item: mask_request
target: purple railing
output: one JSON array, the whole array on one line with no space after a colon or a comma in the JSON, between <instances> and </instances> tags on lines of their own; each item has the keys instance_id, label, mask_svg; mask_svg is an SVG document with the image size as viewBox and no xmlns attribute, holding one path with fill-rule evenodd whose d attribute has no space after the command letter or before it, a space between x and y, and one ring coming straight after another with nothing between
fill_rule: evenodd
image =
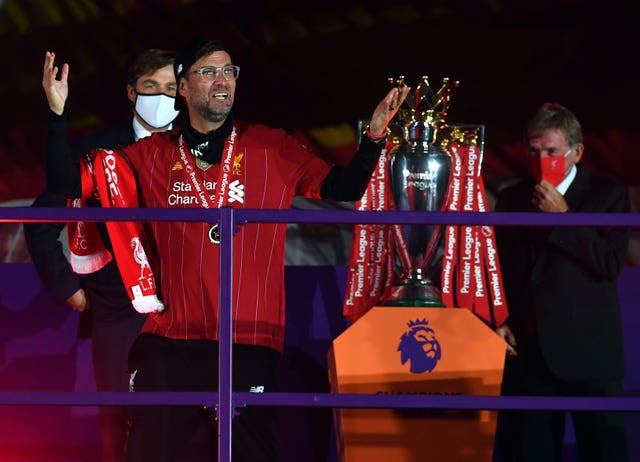
<instances>
[{"instance_id":1,"label":"purple railing","mask_svg":"<svg viewBox=\"0 0 640 462\"><path fill-rule=\"evenodd\" d=\"M219 223L221 239L220 246L220 273L219 392L138 392L134 393L96 392L0 392L0 405L57 405L72 406L117 405L200 405L217 408L218 424L218 461L225 462L231 461L231 424L234 408L250 405L361 408L487 409L491 410L512 409L640 411L640 398L631 397L599 398L569 397L479 396L400 396L349 394L271 393L258 394L232 391L231 375L232 365L231 344L232 334L231 303L233 264L233 233L237 227L249 223L291 223L454 224L458 225L475 224L501 226L579 226L640 228L640 214L606 213L572 213L568 214L528 213L406 212L395 211L379 212L367 212L336 210L265 210L225 208L219 209L180 209L26 208L0 208L0 222L49 221L174 221Z\"/></svg>"}]
</instances>

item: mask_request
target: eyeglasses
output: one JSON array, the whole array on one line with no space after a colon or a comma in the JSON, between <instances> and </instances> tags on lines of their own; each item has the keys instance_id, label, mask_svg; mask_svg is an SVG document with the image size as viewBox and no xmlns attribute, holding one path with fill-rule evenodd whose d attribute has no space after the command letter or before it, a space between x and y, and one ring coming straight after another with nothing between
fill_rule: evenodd
<instances>
[{"instance_id":1,"label":"eyeglasses","mask_svg":"<svg viewBox=\"0 0 640 462\"><path fill-rule=\"evenodd\" d=\"M222 67L203 67L192 72L197 74L205 81L210 83L216 80L219 75L221 74L225 80L230 81L236 80L239 77L240 67L235 65L227 65Z\"/></svg>"}]
</instances>

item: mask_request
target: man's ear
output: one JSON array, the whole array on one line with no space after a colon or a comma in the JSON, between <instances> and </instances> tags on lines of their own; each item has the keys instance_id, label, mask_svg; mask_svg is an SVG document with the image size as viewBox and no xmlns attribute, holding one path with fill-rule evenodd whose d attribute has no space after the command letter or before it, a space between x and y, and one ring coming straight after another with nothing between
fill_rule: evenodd
<instances>
[{"instance_id":1,"label":"man's ear","mask_svg":"<svg viewBox=\"0 0 640 462\"><path fill-rule=\"evenodd\" d=\"M185 95L187 92L185 86L185 81L182 77L179 81L178 86L178 94L184 98L185 98L186 100Z\"/></svg>"},{"instance_id":2,"label":"man's ear","mask_svg":"<svg viewBox=\"0 0 640 462\"><path fill-rule=\"evenodd\" d=\"M584 153L584 146L582 143L578 143L576 146L574 155L574 159L576 164L580 161Z\"/></svg>"},{"instance_id":3,"label":"man's ear","mask_svg":"<svg viewBox=\"0 0 640 462\"><path fill-rule=\"evenodd\" d=\"M129 101L133 104L135 104L136 99L137 95L135 88L128 84L127 85L127 94Z\"/></svg>"}]
</instances>

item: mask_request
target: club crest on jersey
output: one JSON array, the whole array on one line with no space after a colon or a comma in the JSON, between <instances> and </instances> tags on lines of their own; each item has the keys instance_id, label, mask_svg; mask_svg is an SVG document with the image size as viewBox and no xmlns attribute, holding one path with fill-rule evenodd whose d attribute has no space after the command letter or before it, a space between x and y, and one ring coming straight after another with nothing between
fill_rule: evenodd
<instances>
[{"instance_id":1,"label":"club crest on jersey","mask_svg":"<svg viewBox=\"0 0 640 462\"><path fill-rule=\"evenodd\" d=\"M237 202L243 205L244 199L245 194L244 189L244 185L240 183L240 181L236 179L229 184L228 199L229 203Z\"/></svg>"},{"instance_id":2,"label":"club crest on jersey","mask_svg":"<svg viewBox=\"0 0 640 462\"><path fill-rule=\"evenodd\" d=\"M407 325L409 329L401 336L400 343L396 351L401 351L401 362L403 365L410 360L410 372L416 374L426 372L432 372L441 358L441 348L434 330L428 326L428 321L426 318L421 320L409 321Z\"/></svg>"},{"instance_id":3,"label":"club crest on jersey","mask_svg":"<svg viewBox=\"0 0 640 462\"><path fill-rule=\"evenodd\" d=\"M245 154L241 152L234 157L232 163L232 175L236 176L240 176L241 172L242 160Z\"/></svg>"}]
</instances>

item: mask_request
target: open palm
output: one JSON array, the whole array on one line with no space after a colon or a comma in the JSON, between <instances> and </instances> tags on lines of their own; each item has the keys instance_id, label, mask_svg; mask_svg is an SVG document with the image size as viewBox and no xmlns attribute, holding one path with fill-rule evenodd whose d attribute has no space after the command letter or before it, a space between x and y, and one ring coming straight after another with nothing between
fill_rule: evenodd
<instances>
[{"instance_id":1,"label":"open palm","mask_svg":"<svg viewBox=\"0 0 640 462\"><path fill-rule=\"evenodd\" d=\"M59 78L58 77L59 67L54 65L55 57L55 53L47 51L45 55L42 84L45 92L50 109L55 113L59 115L63 113L65 104L68 96L68 83L69 65L66 63L62 65Z\"/></svg>"}]
</instances>

